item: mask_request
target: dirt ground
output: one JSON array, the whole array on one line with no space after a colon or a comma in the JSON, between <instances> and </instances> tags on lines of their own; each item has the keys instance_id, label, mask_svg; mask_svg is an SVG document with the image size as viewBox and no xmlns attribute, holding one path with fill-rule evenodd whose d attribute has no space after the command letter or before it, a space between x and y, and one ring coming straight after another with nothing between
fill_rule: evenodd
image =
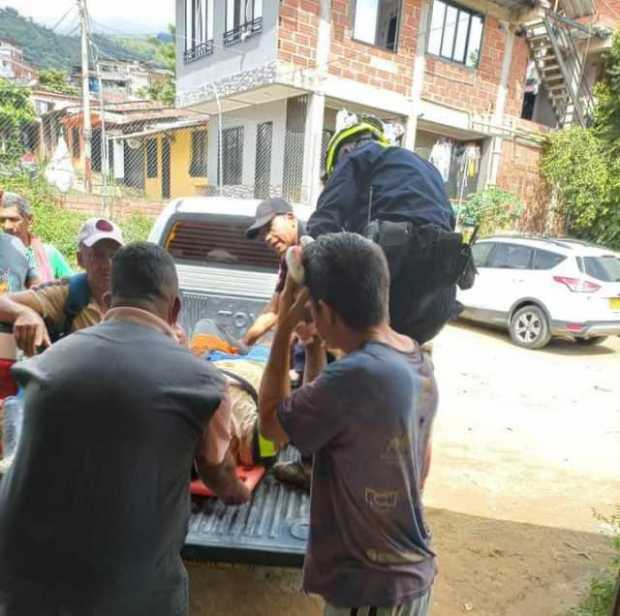
<instances>
[{"instance_id":1,"label":"dirt ground","mask_svg":"<svg viewBox=\"0 0 620 616\"><path fill-rule=\"evenodd\" d=\"M432 529L440 568L433 596L433 616L454 616L467 613L482 616L560 616L577 603L590 578L608 562L610 555L604 524L594 517L593 510L609 515L620 502L620 337L610 340L600 347L581 347L566 341L556 341L543 351L524 351L512 345L504 333L464 324L447 327L434 343L434 355L441 396L433 443L433 464L425 495L428 521ZM294 570L220 566L189 563L192 616L211 614L315 616L321 613L321 600L300 594L301 572Z\"/></svg>"}]
</instances>

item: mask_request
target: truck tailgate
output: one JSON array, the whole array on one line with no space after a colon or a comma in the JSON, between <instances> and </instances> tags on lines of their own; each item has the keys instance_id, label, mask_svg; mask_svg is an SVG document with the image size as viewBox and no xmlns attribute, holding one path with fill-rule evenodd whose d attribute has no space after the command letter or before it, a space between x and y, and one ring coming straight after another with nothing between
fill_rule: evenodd
<instances>
[{"instance_id":1,"label":"truck tailgate","mask_svg":"<svg viewBox=\"0 0 620 616\"><path fill-rule=\"evenodd\" d=\"M281 483L269 472L254 492L250 503L237 507L227 507L218 500L210 498L194 502L183 554L185 559L198 561L227 562L278 566L301 567L305 556L309 525L309 495L303 491ZM280 453L280 461L291 461L299 458L298 452L291 446Z\"/></svg>"}]
</instances>

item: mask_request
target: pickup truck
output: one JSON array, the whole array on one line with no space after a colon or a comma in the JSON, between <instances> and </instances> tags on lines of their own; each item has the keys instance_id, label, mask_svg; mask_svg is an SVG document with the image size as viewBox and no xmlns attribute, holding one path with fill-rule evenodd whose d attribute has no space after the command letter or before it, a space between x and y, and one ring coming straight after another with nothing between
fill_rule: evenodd
<instances>
[{"instance_id":1,"label":"pickup truck","mask_svg":"<svg viewBox=\"0 0 620 616\"><path fill-rule=\"evenodd\" d=\"M181 324L190 337L196 323L203 318L213 319L235 339L242 335L272 296L276 284L278 265L277 257L260 241L246 239L245 231L253 221L258 201L215 197L193 197L173 200L159 215L148 239L167 249L176 261L182 302ZM183 555L190 560L197 560L297 567L303 563L308 535L309 499L306 493L279 482L268 472L247 504L237 507L228 507L213 498L194 503ZM299 454L289 446L280 453L280 460L293 460ZM304 222L311 211L297 206L294 213Z\"/></svg>"}]
</instances>

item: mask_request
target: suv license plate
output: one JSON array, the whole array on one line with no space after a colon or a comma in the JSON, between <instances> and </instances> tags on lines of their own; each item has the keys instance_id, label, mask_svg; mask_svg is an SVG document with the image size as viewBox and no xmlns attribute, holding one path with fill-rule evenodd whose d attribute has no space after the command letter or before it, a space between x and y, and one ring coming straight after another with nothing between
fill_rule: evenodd
<instances>
[{"instance_id":1,"label":"suv license plate","mask_svg":"<svg viewBox=\"0 0 620 616\"><path fill-rule=\"evenodd\" d=\"M610 298L609 303L610 303L610 307L612 311L620 311L620 298Z\"/></svg>"}]
</instances>

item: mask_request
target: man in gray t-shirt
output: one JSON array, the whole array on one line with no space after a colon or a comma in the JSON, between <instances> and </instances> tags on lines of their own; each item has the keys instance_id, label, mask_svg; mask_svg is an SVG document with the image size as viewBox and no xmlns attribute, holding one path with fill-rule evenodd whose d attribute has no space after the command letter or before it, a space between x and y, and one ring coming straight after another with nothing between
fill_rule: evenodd
<instances>
[{"instance_id":1,"label":"man in gray t-shirt","mask_svg":"<svg viewBox=\"0 0 620 616\"><path fill-rule=\"evenodd\" d=\"M189 610L187 575L180 556L190 512L189 479L194 457L204 481L227 503L238 504L249 499L249 490L236 478L228 447L224 379L213 366L197 359L177 341L173 327L179 314L178 283L174 261L164 250L152 244L138 243L121 248L114 257L111 278L112 306L103 322L64 338L42 354L15 367L13 372L25 392L23 433L12 466L0 485L0 614L14 616L56 615L77 616L186 616ZM215 421L220 427L216 434L208 434Z\"/></svg>"},{"instance_id":2,"label":"man in gray t-shirt","mask_svg":"<svg viewBox=\"0 0 620 616\"><path fill-rule=\"evenodd\" d=\"M293 304L294 284L289 278L281 300L281 309L270 358L262 380L259 403L262 434L280 444L291 442L307 455L314 454L308 551L304 569L304 590L322 595L327 603L326 614L350 614L353 608L385 608L379 613L418 616L427 615L436 565L423 515L421 492L429 467L431 429L437 406L437 392L431 361L416 342L391 330L388 320L389 273L381 248L354 233L327 234L303 249L302 261L306 285ZM308 301L317 335L307 348L306 385L291 395L287 380L289 340L304 317ZM343 350L345 357L324 367L324 346Z\"/></svg>"},{"instance_id":3,"label":"man in gray t-shirt","mask_svg":"<svg viewBox=\"0 0 620 616\"><path fill-rule=\"evenodd\" d=\"M9 234L0 232L0 295L9 292L15 292L22 291L38 283L39 276L38 275L33 255L28 253L23 243L17 238Z\"/></svg>"}]
</instances>

